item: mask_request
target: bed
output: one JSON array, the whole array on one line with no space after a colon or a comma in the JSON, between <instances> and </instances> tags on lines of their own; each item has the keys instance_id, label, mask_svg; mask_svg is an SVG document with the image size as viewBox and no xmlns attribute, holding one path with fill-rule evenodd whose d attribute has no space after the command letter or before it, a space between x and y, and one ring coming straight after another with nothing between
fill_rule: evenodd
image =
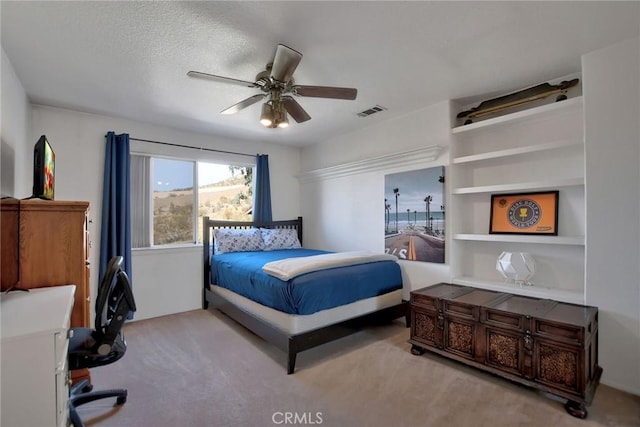
<instances>
[{"instance_id":1,"label":"bed","mask_svg":"<svg viewBox=\"0 0 640 427\"><path fill-rule=\"evenodd\" d=\"M402 281L397 263L385 260L382 254L378 260L334 267L323 267L318 271L307 272L290 279L279 267L295 265L303 255L319 260L337 257L342 255L296 247L292 248L275 246L263 248L247 246L240 253L222 246L224 233L252 234L260 229L268 246L267 235L292 235L302 242L302 219L258 223L214 220L203 217L203 309L215 308L283 351L287 356L287 374L293 374L298 353L356 332L365 326L387 322L403 317L409 326L407 302L402 300ZM247 269L249 276L243 279L228 275ZM326 295L336 297L337 301L327 301ZM267 270L270 265L274 271Z\"/></svg>"}]
</instances>

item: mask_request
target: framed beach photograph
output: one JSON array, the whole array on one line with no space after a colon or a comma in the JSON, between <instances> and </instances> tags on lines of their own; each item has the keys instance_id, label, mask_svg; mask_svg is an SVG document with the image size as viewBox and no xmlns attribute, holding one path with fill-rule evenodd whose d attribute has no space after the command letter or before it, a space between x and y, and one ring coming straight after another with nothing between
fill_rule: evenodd
<instances>
[{"instance_id":1,"label":"framed beach photograph","mask_svg":"<svg viewBox=\"0 0 640 427\"><path fill-rule=\"evenodd\" d=\"M558 235L558 205L559 191L554 191L506 194L491 195L490 234L525 234Z\"/></svg>"},{"instance_id":2,"label":"framed beach photograph","mask_svg":"<svg viewBox=\"0 0 640 427\"><path fill-rule=\"evenodd\" d=\"M385 253L392 254L403 260L439 263L445 263L445 231L446 227L445 218L444 185L445 179L443 166L385 175L384 203L385 211L384 231L385 241Z\"/></svg>"}]
</instances>

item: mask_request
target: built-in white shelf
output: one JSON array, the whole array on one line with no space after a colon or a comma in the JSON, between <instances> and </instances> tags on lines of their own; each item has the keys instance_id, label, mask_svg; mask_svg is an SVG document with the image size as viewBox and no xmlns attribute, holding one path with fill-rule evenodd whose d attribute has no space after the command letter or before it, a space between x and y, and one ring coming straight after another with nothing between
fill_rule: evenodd
<instances>
[{"instance_id":1,"label":"built-in white shelf","mask_svg":"<svg viewBox=\"0 0 640 427\"><path fill-rule=\"evenodd\" d=\"M452 190L452 194L456 195L459 194L495 193L514 191L540 191L556 189L560 187L577 186L584 185L584 177L578 177L576 178L572 178L548 181L540 181L517 183L492 185L484 186L463 187Z\"/></svg>"},{"instance_id":2,"label":"built-in white shelf","mask_svg":"<svg viewBox=\"0 0 640 427\"><path fill-rule=\"evenodd\" d=\"M476 241L495 242L520 243L549 244L552 245L564 245L585 246L585 240L584 236L550 236L532 235L510 234L482 234L460 233L453 236L454 240Z\"/></svg>"},{"instance_id":3,"label":"built-in white shelf","mask_svg":"<svg viewBox=\"0 0 640 427\"><path fill-rule=\"evenodd\" d=\"M467 132L486 127L504 124L514 123L521 120L530 120L561 113L562 112L582 108L582 96L578 96L573 98L520 111L466 125L459 126L452 129L452 134Z\"/></svg>"},{"instance_id":4,"label":"built-in white shelf","mask_svg":"<svg viewBox=\"0 0 640 427\"><path fill-rule=\"evenodd\" d=\"M465 156L452 159L452 164L460 164L480 161L514 156L538 152L554 150L572 146L579 147L583 147L585 143L581 140L563 140L547 143L502 150L473 155Z\"/></svg>"},{"instance_id":5,"label":"built-in white shelf","mask_svg":"<svg viewBox=\"0 0 640 427\"><path fill-rule=\"evenodd\" d=\"M493 281L469 277L457 277L452 279L453 283L468 286L484 289L538 298L550 299L577 304L585 304L584 294L583 291L575 291L563 289L547 287L535 284L532 286L522 286L514 284L497 281Z\"/></svg>"},{"instance_id":6,"label":"built-in white shelf","mask_svg":"<svg viewBox=\"0 0 640 427\"><path fill-rule=\"evenodd\" d=\"M451 281L457 284L495 291L578 304L585 304L584 279L585 238L584 197L585 178L584 162L583 97L571 95L582 91L569 92L570 99L554 102L551 97L541 103L520 106L518 111L451 128L451 183L450 189L452 218ZM558 236L534 234L490 234L487 226L490 213L489 194L525 193L556 190L563 192L559 221L563 235ZM539 271L533 278L533 286L521 286L503 280L495 270L495 261L500 251L524 250L538 256L541 262Z\"/></svg>"}]
</instances>

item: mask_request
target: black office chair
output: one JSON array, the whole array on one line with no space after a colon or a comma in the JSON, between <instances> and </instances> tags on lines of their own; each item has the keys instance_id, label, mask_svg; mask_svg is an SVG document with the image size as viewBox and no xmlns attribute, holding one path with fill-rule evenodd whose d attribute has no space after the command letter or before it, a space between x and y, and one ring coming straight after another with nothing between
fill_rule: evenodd
<instances>
[{"instance_id":1,"label":"black office chair","mask_svg":"<svg viewBox=\"0 0 640 427\"><path fill-rule=\"evenodd\" d=\"M136 312L136 307L128 276L122 268L123 262L123 256L114 256L109 262L99 288L95 308L96 313L95 322L95 329L87 328L73 328L69 343L68 360L70 370L89 368L110 364L122 358L126 350L126 343L122 332L122 328L129 312ZM121 405L125 403L127 398L127 389L116 389L97 391L92 391L93 386L85 379L72 386L70 392L69 401L70 421L74 427L82 427L83 424L76 410L78 406L100 399L111 397L117 397L116 404Z\"/></svg>"}]
</instances>

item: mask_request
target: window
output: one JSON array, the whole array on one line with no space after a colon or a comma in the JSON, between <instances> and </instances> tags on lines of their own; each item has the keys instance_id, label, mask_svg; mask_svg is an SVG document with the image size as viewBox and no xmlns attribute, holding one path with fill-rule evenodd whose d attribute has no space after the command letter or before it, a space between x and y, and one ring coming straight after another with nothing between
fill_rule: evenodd
<instances>
[{"instance_id":1,"label":"window","mask_svg":"<svg viewBox=\"0 0 640 427\"><path fill-rule=\"evenodd\" d=\"M131 154L131 163L132 247L137 248L156 246L187 244L202 241L202 217L207 216L214 219L252 221L253 187L253 166L152 156Z\"/></svg>"},{"instance_id":2,"label":"window","mask_svg":"<svg viewBox=\"0 0 640 427\"><path fill-rule=\"evenodd\" d=\"M202 162L198 162L198 241L202 242L202 219L205 215L212 219L222 220L251 221L253 209L253 167L227 165Z\"/></svg>"},{"instance_id":3,"label":"window","mask_svg":"<svg viewBox=\"0 0 640 427\"><path fill-rule=\"evenodd\" d=\"M153 213L153 245L188 243L194 242L193 234L193 207L196 201L194 195L194 175L195 163L188 161L157 158L152 158Z\"/></svg>"}]
</instances>

